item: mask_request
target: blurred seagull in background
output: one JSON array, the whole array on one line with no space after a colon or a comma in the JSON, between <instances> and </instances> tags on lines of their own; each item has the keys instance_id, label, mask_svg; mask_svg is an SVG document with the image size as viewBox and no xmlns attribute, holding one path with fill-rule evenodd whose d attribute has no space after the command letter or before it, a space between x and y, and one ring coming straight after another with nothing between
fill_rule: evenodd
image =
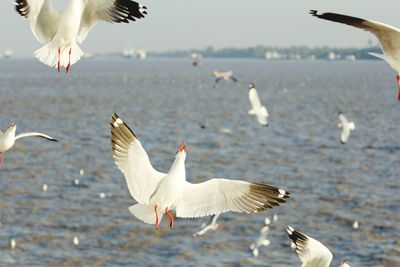
<instances>
[{"instance_id":1,"label":"blurred seagull in background","mask_svg":"<svg viewBox=\"0 0 400 267\"><path fill-rule=\"evenodd\" d=\"M296 230L290 226L287 226L287 232L289 237L292 241L294 245L296 251L302 263L302 267L329 267L332 260L333 256L328 248L318 241ZM345 259L338 267L350 267Z\"/></svg>"},{"instance_id":2,"label":"blurred seagull in background","mask_svg":"<svg viewBox=\"0 0 400 267\"><path fill-rule=\"evenodd\" d=\"M221 72L216 70L213 72L213 76L217 79L215 81L214 88L215 88L218 82L222 80L227 80L231 79L232 81L237 82L238 80L233 76L233 72L231 71Z\"/></svg>"},{"instance_id":3,"label":"blurred seagull in background","mask_svg":"<svg viewBox=\"0 0 400 267\"><path fill-rule=\"evenodd\" d=\"M205 234L206 233L211 230L216 230L219 226L220 225L216 223L218 218L219 218L220 214L215 214L210 217L208 224L204 223L201 227L201 229L197 232L192 235L195 237L200 236Z\"/></svg>"},{"instance_id":4,"label":"blurred seagull in background","mask_svg":"<svg viewBox=\"0 0 400 267\"><path fill-rule=\"evenodd\" d=\"M269 218L267 216L264 221L265 225L261 230L260 233L260 235L254 243L250 245L250 251L251 249L254 257L258 257L259 253L259 248L262 246L266 246L270 245L270 240L267 239L267 236L269 232L269 226L271 222Z\"/></svg>"},{"instance_id":5,"label":"blurred seagull in background","mask_svg":"<svg viewBox=\"0 0 400 267\"><path fill-rule=\"evenodd\" d=\"M340 138L340 142L343 144L347 143L348 140L350 135L350 132L355 129L355 124L354 122L350 122L343 113L339 112L338 115L339 121L340 121L338 125L339 128L342 128L342 130Z\"/></svg>"},{"instance_id":6,"label":"blurred seagull in background","mask_svg":"<svg viewBox=\"0 0 400 267\"><path fill-rule=\"evenodd\" d=\"M16 131L16 124L12 123L14 124L9 125L9 126L5 132L0 131L0 165L2 162L2 153L10 149L14 146L16 140L26 137L38 137L46 139L50 141L53 141L58 142L57 140L45 134L36 132L23 133L21 134L15 135Z\"/></svg>"},{"instance_id":7,"label":"blurred seagull in background","mask_svg":"<svg viewBox=\"0 0 400 267\"><path fill-rule=\"evenodd\" d=\"M397 74L398 92L398 101L400 101L400 34L400 30L392 26L379 22L335 13L325 13L315 10L310 10L310 14L321 19L328 20L345 24L368 31L372 33L378 38L379 42L384 54L368 53L373 56L377 57L386 61L392 68L396 70Z\"/></svg>"},{"instance_id":8,"label":"blurred seagull in background","mask_svg":"<svg viewBox=\"0 0 400 267\"><path fill-rule=\"evenodd\" d=\"M78 61L82 57L83 53L77 43L81 44L86 38L88 33L95 24L99 21L103 21L121 23L128 23L137 19L143 18L146 13L146 7L136 2L129 0L70 0L65 10L61 13L57 12L53 7L50 0L15 0L16 10L19 14L30 21L31 30L40 43L46 44L35 52L35 56L43 63L49 66L58 68L59 73L61 66L65 67L68 74L70 66Z\"/></svg>"},{"instance_id":9,"label":"blurred seagull in background","mask_svg":"<svg viewBox=\"0 0 400 267\"><path fill-rule=\"evenodd\" d=\"M265 106L261 104L261 102L257 91L254 84L252 82L249 86L249 100L251 104L252 108L248 112L249 115L253 115L257 117L257 120L260 125L264 126L268 126L268 112Z\"/></svg>"},{"instance_id":10,"label":"blurred seagull in background","mask_svg":"<svg viewBox=\"0 0 400 267\"><path fill-rule=\"evenodd\" d=\"M172 165L168 173L159 172L152 167L148 156L134 132L114 113L111 119L111 132L112 152L115 163L124 175L131 195L139 203L130 207L129 211L139 219L148 224L155 224L156 231L165 213L169 217L169 228L173 228L174 220L169 210L176 209L176 217L187 218L194 218L212 215L230 211L237 212L258 213L286 202L290 195L287 191L264 184L235 180L221 179L212 179L202 183L193 184L186 181L185 161L186 157L186 148L183 141L179 147Z\"/></svg>"}]
</instances>

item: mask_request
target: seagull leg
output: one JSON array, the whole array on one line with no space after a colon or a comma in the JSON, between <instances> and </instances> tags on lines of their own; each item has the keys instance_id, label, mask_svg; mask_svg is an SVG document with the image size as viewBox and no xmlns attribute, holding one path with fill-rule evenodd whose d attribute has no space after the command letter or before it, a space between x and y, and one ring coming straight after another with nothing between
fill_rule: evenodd
<instances>
[{"instance_id":1,"label":"seagull leg","mask_svg":"<svg viewBox=\"0 0 400 267\"><path fill-rule=\"evenodd\" d=\"M398 89L398 101L400 101L400 74L397 75Z\"/></svg>"},{"instance_id":2,"label":"seagull leg","mask_svg":"<svg viewBox=\"0 0 400 267\"><path fill-rule=\"evenodd\" d=\"M0 153L0 165L1 165L3 161L2 157L2 153Z\"/></svg>"},{"instance_id":3,"label":"seagull leg","mask_svg":"<svg viewBox=\"0 0 400 267\"><path fill-rule=\"evenodd\" d=\"M158 230L159 222L159 220L157 210L157 204L154 209L156 217L155 228L155 230Z\"/></svg>"},{"instance_id":4,"label":"seagull leg","mask_svg":"<svg viewBox=\"0 0 400 267\"><path fill-rule=\"evenodd\" d=\"M72 48L70 48L69 53L69 62L66 69L66 73L68 73L71 65L70 62L71 64L71 54Z\"/></svg>"},{"instance_id":5,"label":"seagull leg","mask_svg":"<svg viewBox=\"0 0 400 267\"><path fill-rule=\"evenodd\" d=\"M59 46L58 51L58 63L57 67L59 74L60 72L60 61L61 53L61 49Z\"/></svg>"},{"instance_id":6,"label":"seagull leg","mask_svg":"<svg viewBox=\"0 0 400 267\"><path fill-rule=\"evenodd\" d=\"M174 220L171 214L169 212L167 207L165 210L165 212L167 215L170 221L169 226L172 230L174 225Z\"/></svg>"}]
</instances>

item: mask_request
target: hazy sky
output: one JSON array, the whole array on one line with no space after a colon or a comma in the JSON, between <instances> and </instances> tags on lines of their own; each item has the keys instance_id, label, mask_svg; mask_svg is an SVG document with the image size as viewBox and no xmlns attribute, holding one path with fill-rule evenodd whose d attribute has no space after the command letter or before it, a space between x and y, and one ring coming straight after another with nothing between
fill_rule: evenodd
<instances>
[{"instance_id":1,"label":"hazy sky","mask_svg":"<svg viewBox=\"0 0 400 267\"><path fill-rule=\"evenodd\" d=\"M320 46L324 45L344 47L352 46L361 47L366 45L369 39L376 40L371 34L345 25L319 20L308 14L309 9L317 9L325 11L337 12L376 20L400 27L400 0L255 0L141 0L147 6L149 14L142 20L125 25L100 22L90 33L82 47L86 52L95 52L116 51L131 46L139 46L151 51L159 51L175 49L203 48L209 45L217 47L243 47L261 45L286 47L296 45ZM15 12L12 0L0 0L0 52L6 48L11 47L16 55L28 55L41 46L31 33L29 23ZM66 5L67 0L53 0L54 5L60 10Z\"/></svg>"}]
</instances>

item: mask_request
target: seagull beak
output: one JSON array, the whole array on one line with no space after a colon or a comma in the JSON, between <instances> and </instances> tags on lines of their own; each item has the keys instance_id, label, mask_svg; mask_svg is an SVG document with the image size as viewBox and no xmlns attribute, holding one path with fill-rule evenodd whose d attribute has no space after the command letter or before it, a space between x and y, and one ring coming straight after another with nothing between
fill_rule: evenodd
<instances>
[{"instance_id":1,"label":"seagull beak","mask_svg":"<svg viewBox=\"0 0 400 267\"><path fill-rule=\"evenodd\" d=\"M186 152L186 148L184 142L183 140L178 149L178 152L182 152L182 151Z\"/></svg>"},{"instance_id":2,"label":"seagull beak","mask_svg":"<svg viewBox=\"0 0 400 267\"><path fill-rule=\"evenodd\" d=\"M399 102L400 100L400 74L397 75L398 90L398 97L397 98Z\"/></svg>"}]
</instances>

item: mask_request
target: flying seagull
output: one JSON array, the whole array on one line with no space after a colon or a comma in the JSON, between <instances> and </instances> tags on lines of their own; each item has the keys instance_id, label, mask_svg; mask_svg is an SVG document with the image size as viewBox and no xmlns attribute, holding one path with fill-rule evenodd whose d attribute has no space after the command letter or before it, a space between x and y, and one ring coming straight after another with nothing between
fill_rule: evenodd
<instances>
[{"instance_id":1,"label":"flying seagull","mask_svg":"<svg viewBox=\"0 0 400 267\"><path fill-rule=\"evenodd\" d=\"M219 178L215 178L202 183L194 184L187 182L185 170L186 147L183 141L179 147L172 165L168 173L159 172L152 167L148 156L134 132L114 113L111 119L111 131L112 153L115 163L124 175L131 195L139 203L129 208L130 212L145 223L154 224L157 230L164 214L168 215L170 228L173 228L174 220L169 210L176 209L176 217L187 218L203 217L230 211L237 212L258 213L286 202L290 195L287 191L263 184Z\"/></svg>"},{"instance_id":2,"label":"flying seagull","mask_svg":"<svg viewBox=\"0 0 400 267\"><path fill-rule=\"evenodd\" d=\"M88 33L95 24L99 21L122 23L128 23L144 17L147 14L145 6L131 0L70 0L65 10L61 14L54 9L50 0L15 0L16 10L19 14L30 21L31 30L40 43L46 44L35 52L35 56L43 63L49 66L57 68L60 73L60 66L65 67L67 73L71 65L77 62L81 57L83 53L79 46L86 38Z\"/></svg>"},{"instance_id":3,"label":"flying seagull","mask_svg":"<svg viewBox=\"0 0 400 267\"><path fill-rule=\"evenodd\" d=\"M251 104L252 108L252 109L247 112L249 113L247 114L256 116L257 118L258 123L263 126L268 126L268 113L266 107L262 105L258 94L254 84L252 82L249 86L249 100Z\"/></svg>"},{"instance_id":4,"label":"flying seagull","mask_svg":"<svg viewBox=\"0 0 400 267\"><path fill-rule=\"evenodd\" d=\"M289 237L292 241L294 245L296 251L302 263L302 267L329 267L332 260L333 256L328 248L318 241L296 230L290 226L287 226L287 232ZM350 267L345 259L338 267Z\"/></svg>"},{"instance_id":5,"label":"flying seagull","mask_svg":"<svg viewBox=\"0 0 400 267\"><path fill-rule=\"evenodd\" d=\"M326 13L320 12L316 10L310 10L310 14L319 18L345 24L359 28L368 31L372 33L378 38L379 42L384 54L368 53L373 56L377 57L386 61L392 68L396 70L397 74L398 92L398 101L400 101L400 34L400 30L394 27L380 22L358 18L340 14L334 13Z\"/></svg>"},{"instance_id":6,"label":"flying seagull","mask_svg":"<svg viewBox=\"0 0 400 267\"><path fill-rule=\"evenodd\" d=\"M12 123L14 124L9 125L9 126L4 133L0 130L0 165L2 162L2 153L10 149L14 146L16 140L26 137L38 137L46 139L50 141L53 141L58 142L57 140L45 134L36 132L23 133L21 134L15 135L16 131L16 124Z\"/></svg>"},{"instance_id":7,"label":"flying seagull","mask_svg":"<svg viewBox=\"0 0 400 267\"><path fill-rule=\"evenodd\" d=\"M220 71L215 70L213 73L213 75L216 79L215 81L214 88L215 88L217 83L222 80L227 80L231 79L232 81L237 82L238 80L233 76L233 72L231 71L222 72Z\"/></svg>"},{"instance_id":8,"label":"flying seagull","mask_svg":"<svg viewBox=\"0 0 400 267\"><path fill-rule=\"evenodd\" d=\"M340 121L338 125L339 128L342 128L342 130L340 138L340 142L343 144L347 143L348 140L350 135L350 132L355 129L355 123L348 120L345 115L340 112L338 114L339 121Z\"/></svg>"}]
</instances>

